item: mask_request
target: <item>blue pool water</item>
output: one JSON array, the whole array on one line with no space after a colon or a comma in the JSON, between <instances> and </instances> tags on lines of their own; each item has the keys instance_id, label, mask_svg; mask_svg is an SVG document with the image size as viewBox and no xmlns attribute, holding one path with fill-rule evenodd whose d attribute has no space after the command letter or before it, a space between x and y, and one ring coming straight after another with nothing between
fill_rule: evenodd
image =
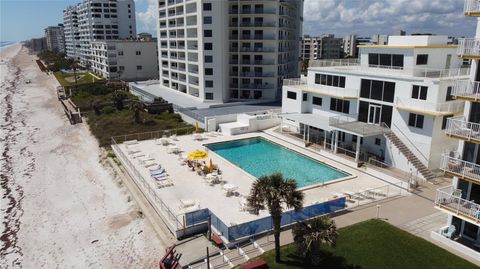
<instances>
[{"instance_id":1,"label":"blue pool water","mask_svg":"<svg viewBox=\"0 0 480 269\"><path fill-rule=\"evenodd\" d=\"M327 182L348 176L349 174L341 171L312 159L282 146L262 138L250 138L206 145L211 150L255 177L259 177L277 172L282 173L285 178L290 178L295 179L300 187Z\"/></svg>"}]
</instances>

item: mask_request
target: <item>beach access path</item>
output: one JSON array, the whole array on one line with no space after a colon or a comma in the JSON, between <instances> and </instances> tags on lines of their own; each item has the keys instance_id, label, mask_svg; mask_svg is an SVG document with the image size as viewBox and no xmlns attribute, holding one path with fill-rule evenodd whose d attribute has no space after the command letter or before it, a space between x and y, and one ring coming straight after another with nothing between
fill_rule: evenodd
<instances>
[{"instance_id":1,"label":"beach access path","mask_svg":"<svg viewBox=\"0 0 480 269\"><path fill-rule=\"evenodd\" d=\"M57 82L53 76L41 72L35 62L36 56L29 54L27 49L17 44L1 51L0 56L0 172L0 214L2 218L0 225L0 268L158 268L158 260L163 255L166 244L157 235L149 222L138 214L138 208L120 179L105 165L96 140L90 133L86 124L71 125L65 115L56 95Z\"/></svg>"}]
</instances>

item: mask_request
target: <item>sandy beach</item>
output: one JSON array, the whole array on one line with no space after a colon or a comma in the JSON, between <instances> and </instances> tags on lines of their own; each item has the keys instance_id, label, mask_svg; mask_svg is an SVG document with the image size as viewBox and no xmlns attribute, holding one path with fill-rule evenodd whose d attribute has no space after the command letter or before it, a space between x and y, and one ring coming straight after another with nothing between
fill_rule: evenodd
<instances>
[{"instance_id":1,"label":"sandy beach","mask_svg":"<svg viewBox=\"0 0 480 269\"><path fill-rule=\"evenodd\" d=\"M163 254L165 246L146 219L139 217L137 205L130 198L127 190L109 168L103 164L97 142L88 130L86 124L70 125L57 100L55 89L58 83L53 76L42 73L34 62L35 56L28 54L28 50L17 44L3 50L0 54L0 126L0 187L2 225L0 225L0 268L157 268L159 257Z\"/></svg>"}]
</instances>

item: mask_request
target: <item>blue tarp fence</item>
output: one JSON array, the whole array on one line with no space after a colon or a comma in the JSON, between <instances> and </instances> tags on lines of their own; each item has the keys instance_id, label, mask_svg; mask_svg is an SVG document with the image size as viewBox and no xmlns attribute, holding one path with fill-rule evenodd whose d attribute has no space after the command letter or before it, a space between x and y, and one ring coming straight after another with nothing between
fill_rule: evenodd
<instances>
[{"instance_id":1,"label":"blue tarp fence","mask_svg":"<svg viewBox=\"0 0 480 269\"><path fill-rule=\"evenodd\" d=\"M270 216L248 222L228 227L224 222L208 209L203 209L198 211L190 212L185 214L186 222L187 226L203 223L208 221L209 216L211 216L211 224L219 233L230 241L233 241L242 238L251 236L269 231L273 228L272 221ZM337 199L304 207L300 212L296 212L293 210L283 213L282 217L281 226L284 226L308 219L327 214L346 208L346 198L342 197Z\"/></svg>"}]
</instances>

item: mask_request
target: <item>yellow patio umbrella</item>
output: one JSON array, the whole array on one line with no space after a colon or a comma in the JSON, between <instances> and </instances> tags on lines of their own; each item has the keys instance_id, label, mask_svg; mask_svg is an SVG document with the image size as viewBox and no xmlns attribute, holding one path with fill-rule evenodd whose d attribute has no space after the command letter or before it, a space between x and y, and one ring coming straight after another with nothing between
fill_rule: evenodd
<instances>
[{"instance_id":1,"label":"yellow patio umbrella","mask_svg":"<svg viewBox=\"0 0 480 269\"><path fill-rule=\"evenodd\" d=\"M191 160L199 160L204 159L208 157L208 153L207 153L204 151L199 150L195 150L187 155L187 158Z\"/></svg>"},{"instance_id":2,"label":"yellow patio umbrella","mask_svg":"<svg viewBox=\"0 0 480 269\"><path fill-rule=\"evenodd\" d=\"M210 159L210 164L209 168L210 170L210 174L214 173L213 172L213 162L211 158Z\"/></svg>"}]
</instances>

